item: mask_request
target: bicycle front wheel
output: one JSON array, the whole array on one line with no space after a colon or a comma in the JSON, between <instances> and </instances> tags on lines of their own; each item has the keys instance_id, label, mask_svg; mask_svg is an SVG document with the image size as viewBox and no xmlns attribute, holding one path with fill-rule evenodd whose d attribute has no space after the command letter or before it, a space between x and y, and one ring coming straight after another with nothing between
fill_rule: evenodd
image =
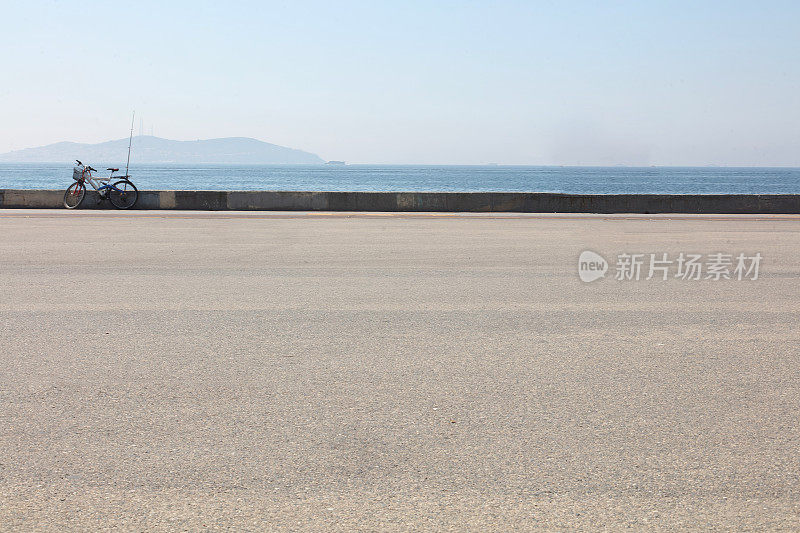
<instances>
[{"instance_id":1,"label":"bicycle front wheel","mask_svg":"<svg viewBox=\"0 0 800 533\"><path fill-rule=\"evenodd\" d=\"M64 206L68 209L74 209L78 207L84 199L86 191L86 187L80 182L76 182L69 186L64 195Z\"/></svg>"},{"instance_id":2,"label":"bicycle front wheel","mask_svg":"<svg viewBox=\"0 0 800 533\"><path fill-rule=\"evenodd\" d=\"M138 198L138 191L134 185L128 180L120 180L112 185L112 188L108 189L108 197L110 201L116 208L123 209L127 209L134 206Z\"/></svg>"}]
</instances>

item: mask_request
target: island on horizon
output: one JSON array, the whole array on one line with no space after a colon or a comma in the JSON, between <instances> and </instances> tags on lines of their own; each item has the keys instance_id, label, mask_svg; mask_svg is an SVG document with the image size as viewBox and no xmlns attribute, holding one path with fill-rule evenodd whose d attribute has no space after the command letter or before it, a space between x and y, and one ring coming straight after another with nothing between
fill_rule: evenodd
<instances>
[{"instance_id":1,"label":"island on horizon","mask_svg":"<svg viewBox=\"0 0 800 533\"><path fill-rule=\"evenodd\" d=\"M143 135L133 137L133 144L131 160L137 163L247 164L324 164L325 160L313 153L277 145L246 137L234 137L189 141L179 141ZM45 146L23 149L0 154L0 162L26 163L48 163L70 161L77 159L99 163L124 161L127 155L129 138L125 138L95 144L68 142L61 142Z\"/></svg>"}]
</instances>

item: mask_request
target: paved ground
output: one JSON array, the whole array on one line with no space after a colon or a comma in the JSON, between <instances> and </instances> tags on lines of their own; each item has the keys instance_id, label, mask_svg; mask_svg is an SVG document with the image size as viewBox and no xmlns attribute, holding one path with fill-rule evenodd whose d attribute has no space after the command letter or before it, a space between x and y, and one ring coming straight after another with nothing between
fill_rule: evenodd
<instances>
[{"instance_id":1,"label":"paved ground","mask_svg":"<svg viewBox=\"0 0 800 533\"><path fill-rule=\"evenodd\" d=\"M800 217L673 217L392 215L0 211L0 530L141 529L550 529L585 528L800 529ZM580 281L575 270L579 252L591 248L613 262L621 252L759 252L765 257L757 281Z\"/></svg>"}]
</instances>

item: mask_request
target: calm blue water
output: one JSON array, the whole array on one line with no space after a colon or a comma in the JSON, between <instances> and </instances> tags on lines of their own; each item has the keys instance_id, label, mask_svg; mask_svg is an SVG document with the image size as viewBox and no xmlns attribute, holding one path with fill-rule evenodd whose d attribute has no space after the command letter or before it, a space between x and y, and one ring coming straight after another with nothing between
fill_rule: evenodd
<instances>
[{"instance_id":1,"label":"calm blue water","mask_svg":"<svg viewBox=\"0 0 800 533\"><path fill-rule=\"evenodd\" d=\"M383 166L361 165L335 166L255 166L158 164L154 165L136 165L130 169L131 179L139 189L226 190L377 191L509 191L587 193L800 193L800 168L638 167L535 167L513 166ZM70 164L22 164L0 163L0 188L31 189L63 189L72 182ZM98 169L108 166L95 164Z\"/></svg>"}]
</instances>

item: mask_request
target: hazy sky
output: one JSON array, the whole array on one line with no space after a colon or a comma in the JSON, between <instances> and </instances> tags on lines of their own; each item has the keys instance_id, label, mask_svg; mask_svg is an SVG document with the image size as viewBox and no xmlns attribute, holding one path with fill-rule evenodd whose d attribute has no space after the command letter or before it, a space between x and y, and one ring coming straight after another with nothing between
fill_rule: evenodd
<instances>
[{"instance_id":1,"label":"hazy sky","mask_svg":"<svg viewBox=\"0 0 800 533\"><path fill-rule=\"evenodd\" d=\"M0 152L65 140L94 142L127 137L132 108L143 117L146 131L171 139L247 136L355 163L432 163L734 165L800 165L800 1L772 1L432 1L139 1L120 2L1 0L4 25L0 37Z\"/></svg>"}]
</instances>

